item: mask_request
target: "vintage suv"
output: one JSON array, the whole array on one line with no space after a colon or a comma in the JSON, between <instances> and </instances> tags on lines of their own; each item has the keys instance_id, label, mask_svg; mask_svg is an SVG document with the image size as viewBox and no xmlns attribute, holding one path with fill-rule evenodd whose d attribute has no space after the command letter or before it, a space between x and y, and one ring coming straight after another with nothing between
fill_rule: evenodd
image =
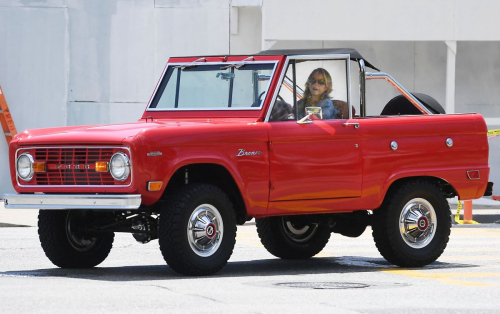
<instances>
[{"instance_id":1,"label":"vintage suv","mask_svg":"<svg viewBox=\"0 0 500 314\"><path fill-rule=\"evenodd\" d=\"M386 260L402 267L423 266L433 262L443 253L449 238L451 222L447 198L474 199L490 194L487 129L481 114L447 114L433 98L423 94L410 93L388 74L379 71L353 49L265 51L251 56L176 57L170 59L141 119L136 123L96 126L79 126L23 131L10 142L10 167L13 186L19 194L4 195L5 208L39 208L39 237L46 255L55 265L65 268L87 268L101 264L111 250L115 232L129 232L142 244L158 237L160 249L168 265L177 272L189 275L214 274L225 266L234 249L237 226L255 217L259 236L264 246L272 254L283 259L304 259L314 256L324 248L333 232L356 238L370 225L377 248ZM380 114L367 115L365 81L384 78L402 94L388 101ZM351 65L359 69L359 103L351 98ZM315 89L326 89L319 104ZM367 73L365 66L377 71Z\"/></svg>"}]
</instances>

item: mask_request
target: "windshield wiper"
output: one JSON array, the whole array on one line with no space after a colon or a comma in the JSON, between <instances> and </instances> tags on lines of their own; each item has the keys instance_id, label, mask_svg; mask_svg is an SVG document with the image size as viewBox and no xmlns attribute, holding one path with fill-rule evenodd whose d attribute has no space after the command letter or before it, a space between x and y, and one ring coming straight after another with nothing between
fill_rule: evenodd
<instances>
[{"instance_id":1,"label":"windshield wiper","mask_svg":"<svg viewBox=\"0 0 500 314\"><path fill-rule=\"evenodd\" d=\"M245 63L244 62L251 59L252 60L254 60L254 57L252 56L250 56L238 62L224 66L219 69L224 70L225 70L229 68L235 68L237 69L245 65Z\"/></svg>"},{"instance_id":2,"label":"windshield wiper","mask_svg":"<svg viewBox=\"0 0 500 314\"><path fill-rule=\"evenodd\" d=\"M221 67L220 70L225 70L231 68L235 68L237 69L243 66L244 65L246 64L242 63L233 63L235 64L231 64L226 66Z\"/></svg>"},{"instance_id":3,"label":"windshield wiper","mask_svg":"<svg viewBox=\"0 0 500 314\"><path fill-rule=\"evenodd\" d=\"M206 58L204 58L202 57L188 64L186 64L172 67L175 69L180 68L181 68L181 70L185 69L185 68L197 66L196 62L202 62L200 61L206 62Z\"/></svg>"}]
</instances>

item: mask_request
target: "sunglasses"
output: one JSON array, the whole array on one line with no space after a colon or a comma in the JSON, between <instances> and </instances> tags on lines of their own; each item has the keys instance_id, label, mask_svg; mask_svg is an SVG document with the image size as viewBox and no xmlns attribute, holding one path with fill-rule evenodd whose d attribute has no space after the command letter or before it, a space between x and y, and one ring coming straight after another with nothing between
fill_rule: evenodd
<instances>
[{"instance_id":1,"label":"sunglasses","mask_svg":"<svg viewBox=\"0 0 500 314\"><path fill-rule=\"evenodd\" d=\"M320 85L326 85L326 83L325 79L320 79L318 80L314 78L311 78L308 82L310 83L308 84L315 85L313 84L318 83Z\"/></svg>"}]
</instances>

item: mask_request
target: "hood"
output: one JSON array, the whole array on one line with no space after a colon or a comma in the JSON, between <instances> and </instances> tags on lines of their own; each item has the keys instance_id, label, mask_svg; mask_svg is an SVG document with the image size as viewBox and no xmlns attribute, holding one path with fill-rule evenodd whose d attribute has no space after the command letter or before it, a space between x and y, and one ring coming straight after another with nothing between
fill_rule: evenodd
<instances>
[{"instance_id":1,"label":"hood","mask_svg":"<svg viewBox=\"0 0 500 314\"><path fill-rule=\"evenodd\" d=\"M201 120L179 121L180 120L160 121L149 122L141 121L134 123L107 125L75 126L67 127L36 129L27 130L20 133L15 137L19 145L25 146L30 145L42 145L65 144L81 145L92 144L107 144L120 145L126 139L132 140L134 138L149 130L163 128L194 127L206 126L212 124L220 124L240 122L251 122L249 121L231 121L215 119Z\"/></svg>"}]
</instances>

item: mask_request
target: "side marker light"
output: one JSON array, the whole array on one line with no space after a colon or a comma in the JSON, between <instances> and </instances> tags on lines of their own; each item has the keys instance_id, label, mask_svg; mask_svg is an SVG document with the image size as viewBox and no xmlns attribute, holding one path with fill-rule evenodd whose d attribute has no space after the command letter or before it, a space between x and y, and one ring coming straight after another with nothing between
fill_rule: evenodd
<instances>
[{"instance_id":1,"label":"side marker light","mask_svg":"<svg viewBox=\"0 0 500 314\"><path fill-rule=\"evenodd\" d=\"M470 180L476 180L480 179L480 174L479 170L469 170L471 171L467 171L467 175Z\"/></svg>"},{"instance_id":2,"label":"side marker light","mask_svg":"<svg viewBox=\"0 0 500 314\"><path fill-rule=\"evenodd\" d=\"M148 183L148 191L157 191L161 190L162 186L162 181L151 181L149 182Z\"/></svg>"}]
</instances>

